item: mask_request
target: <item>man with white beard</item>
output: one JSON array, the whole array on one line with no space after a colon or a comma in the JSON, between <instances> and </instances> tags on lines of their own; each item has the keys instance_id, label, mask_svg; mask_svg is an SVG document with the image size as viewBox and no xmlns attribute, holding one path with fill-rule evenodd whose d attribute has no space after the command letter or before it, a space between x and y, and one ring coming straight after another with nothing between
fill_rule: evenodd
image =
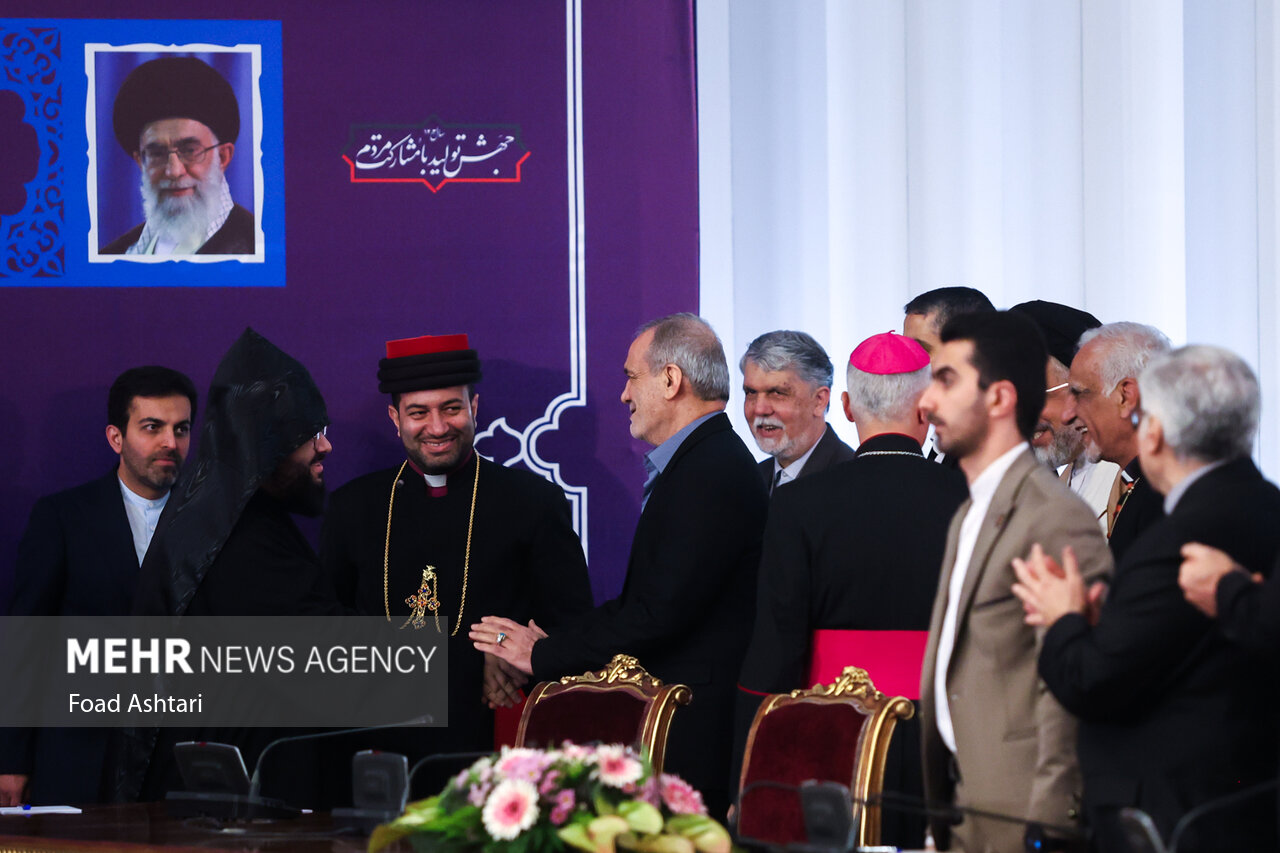
<instances>
[{"instance_id":1,"label":"man with white beard","mask_svg":"<svg viewBox=\"0 0 1280 853\"><path fill-rule=\"evenodd\" d=\"M1045 403L1033 432L1031 446L1037 459L1058 471L1061 479L1092 508L1103 532L1109 531L1115 512L1110 497L1121 468L1113 462L1089 459L1085 451L1086 440L1083 422L1077 419L1068 423L1062 416L1069 397L1069 367L1075 355L1081 334L1102 324L1091 313L1062 304L1035 299L1010 308L1033 321L1044 337L1048 350Z\"/></svg>"},{"instance_id":2,"label":"man with white beard","mask_svg":"<svg viewBox=\"0 0 1280 853\"><path fill-rule=\"evenodd\" d=\"M772 457L759 463L759 470L771 494L775 488L854 457L854 451L838 438L825 419L829 406L833 369L830 359L820 344L808 334L798 331L778 330L761 335L752 341L739 363L743 374L744 416L759 449Z\"/></svg>"},{"instance_id":3,"label":"man with white beard","mask_svg":"<svg viewBox=\"0 0 1280 853\"><path fill-rule=\"evenodd\" d=\"M233 156L240 126L239 106L234 91L222 75L202 60L188 56L168 56L142 63L128 75L117 94L113 109L113 129L118 142L140 166L140 189L147 220L100 249L102 254L161 255L208 254L222 255L253 254L255 250L254 214L233 202L224 174Z\"/></svg>"},{"instance_id":4,"label":"man with white beard","mask_svg":"<svg viewBox=\"0 0 1280 853\"><path fill-rule=\"evenodd\" d=\"M1137 378L1153 356L1171 350L1169 339L1155 327L1133 322L1118 322L1100 326L1083 334L1069 373L1069 395L1061 415L1065 423L1083 423L1086 439L1085 457L1091 461L1107 460L1124 468L1108 501L1112 508L1108 539L1115 562L1119 565L1124 554L1145 530L1164 515L1163 500L1143 473L1138 452L1138 430L1142 417L1142 397Z\"/></svg>"}]
</instances>

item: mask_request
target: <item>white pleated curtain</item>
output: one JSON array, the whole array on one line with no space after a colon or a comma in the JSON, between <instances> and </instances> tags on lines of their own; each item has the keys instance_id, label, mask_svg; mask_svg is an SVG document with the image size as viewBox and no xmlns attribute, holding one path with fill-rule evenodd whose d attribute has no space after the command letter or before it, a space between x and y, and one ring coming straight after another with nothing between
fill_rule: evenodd
<instances>
[{"instance_id":1,"label":"white pleated curtain","mask_svg":"<svg viewBox=\"0 0 1280 853\"><path fill-rule=\"evenodd\" d=\"M698 0L697 19L701 234L701 311L720 332L733 363L756 334L775 328L799 328L814 334L834 357L840 391L845 357L865 336L900 326L902 305L917 292L962 283L983 289L999 308L1038 297L1086 308L1104 321L1135 320L1155 324L1175 341L1217 343L1238 352L1259 372L1265 403L1258 458L1273 479L1280 473L1280 342L1277 330L1277 137L1280 19L1272 0L715 0ZM832 420L851 443L854 435L834 408ZM742 430L739 391L730 408Z\"/></svg>"}]
</instances>

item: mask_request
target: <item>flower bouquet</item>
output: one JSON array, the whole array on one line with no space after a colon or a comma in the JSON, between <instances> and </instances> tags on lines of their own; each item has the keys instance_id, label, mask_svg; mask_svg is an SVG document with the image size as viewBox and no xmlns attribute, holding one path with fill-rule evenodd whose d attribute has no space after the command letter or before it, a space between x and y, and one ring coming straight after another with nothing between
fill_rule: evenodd
<instances>
[{"instance_id":1,"label":"flower bouquet","mask_svg":"<svg viewBox=\"0 0 1280 853\"><path fill-rule=\"evenodd\" d=\"M560 750L504 749L500 754L483 758L458 775L439 795L409 805L401 817L376 829L368 845L371 853L407 836L415 850L431 853L543 853L547 851L614 853L619 849L646 853L730 853L732 846L727 829L707 816L700 794L678 776L654 773L649 762L624 746L582 746L566 742Z\"/></svg>"}]
</instances>

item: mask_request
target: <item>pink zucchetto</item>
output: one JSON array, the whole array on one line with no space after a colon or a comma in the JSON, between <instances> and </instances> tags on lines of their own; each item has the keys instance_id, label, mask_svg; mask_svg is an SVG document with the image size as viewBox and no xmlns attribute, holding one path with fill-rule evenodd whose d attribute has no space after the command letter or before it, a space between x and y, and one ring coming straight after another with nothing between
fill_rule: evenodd
<instances>
[{"instance_id":1,"label":"pink zucchetto","mask_svg":"<svg viewBox=\"0 0 1280 853\"><path fill-rule=\"evenodd\" d=\"M929 356L920 344L913 339L891 331L872 336L860 343L853 351L849 360L850 365L866 373L881 375L891 375L915 372L931 364Z\"/></svg>"}]
</instances>

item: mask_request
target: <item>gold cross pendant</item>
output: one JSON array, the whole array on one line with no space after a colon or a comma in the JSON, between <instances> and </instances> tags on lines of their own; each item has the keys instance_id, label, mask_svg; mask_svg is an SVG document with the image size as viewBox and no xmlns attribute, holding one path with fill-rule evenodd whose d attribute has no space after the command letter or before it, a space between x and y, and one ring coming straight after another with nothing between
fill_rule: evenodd
<instances>
[{"instance_id":1,"label":"gold cross pendant","mask_svg":"<svg viewBox=\"0 0 1280 853\"><path fill-rule=\"evenodd\" d=\"M406 603L411 607L410 617L402 627L412 624L415 630L425 627L425 619L426 611L431 611L437 632L440 631L438 612L440 605L438 599L438 579L433 566L427 565L423 571L421 583L416 592L405 599Z\"/></svg>"}]
</instances>

